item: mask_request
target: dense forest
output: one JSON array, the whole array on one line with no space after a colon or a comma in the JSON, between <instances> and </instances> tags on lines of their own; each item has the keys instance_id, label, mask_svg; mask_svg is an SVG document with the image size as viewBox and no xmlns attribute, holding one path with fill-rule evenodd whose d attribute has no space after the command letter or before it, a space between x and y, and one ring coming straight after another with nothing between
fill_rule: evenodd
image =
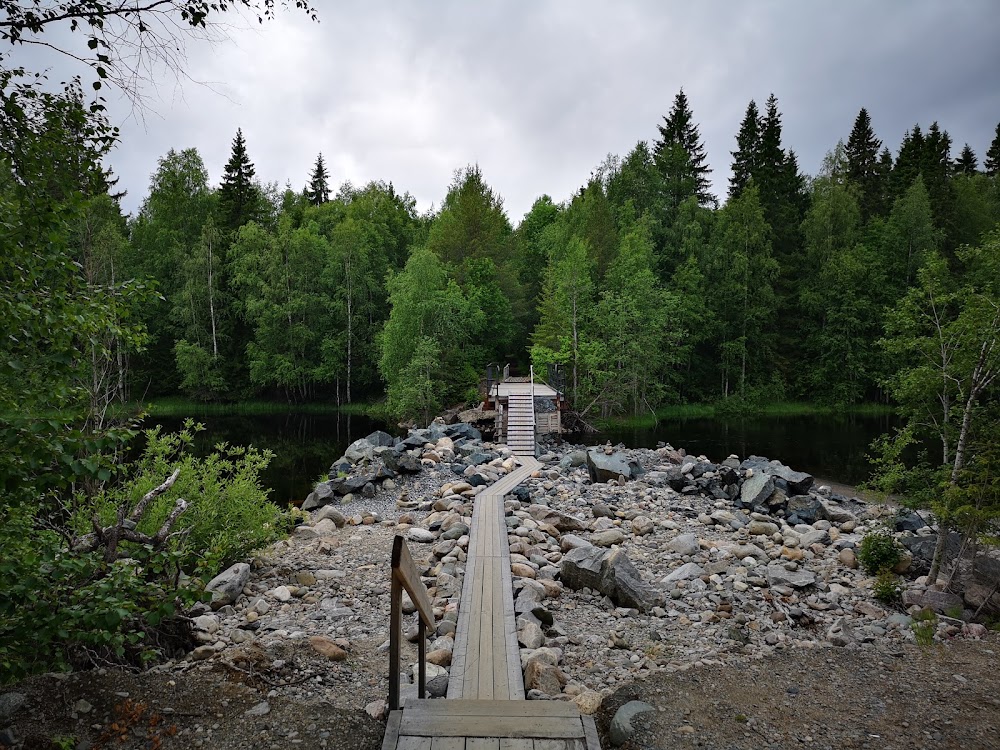
<instances>
[{"instance_id":1,"label":"dense forest","mask_svg":"<svg viewBox=\"0 0 1000 750\"><path fill-rule=\"evenodd\" d=\"M898 406L906 426L877 447L881 485L933 509L940 525L995 545L1000 507L996 388L1000 367L1000 124L991 143L958 149L938 123L912 126L894 152L879 139L864 108L814 178L805 176L783 138L778 102L750 103L736 133L728 195L720 202L710 189L710 166L689 101L679 92L653 140L602 162L574 196L562 204L542 195L515 228L478 166L459 169L440 207L422 215L411 196L384 182L338 188L322 159L284 190L256 179L250 144L238 129L217 186L195 149L171 150L160 159L138 213L125 217L107 155L119 140L100 94L105 81L129 86L128 50L159 50L175 64L178 34L227 12L231 5L176 2L140 7L71 0L39 10L38 3L6 3L0 39L14 46L61 24L86 41L90 76L58 86L0 54L0 438L0 683L53 668L125 662L137 667L168 655L177 644L177 613L205 595L202 582L285 533L295 517L269 501L258 474L272 456L251 447L220 445L206 457L194 455L195 424L169 435L154 429L138 442L139 420L126 405L173 393L213 402L259 398L344 404L382 399L396 416L424 415L474 396L487 363L515 362L546 374L557 364L576 409L605 416L646 413L675 402L719 402L740 408L785 397L840 404L885 400ZM262 20L273 17L276 3L241 0L235 5ZM939 533L932 580L947 536ZM316 19L307 2L285 4ZM912 444L935 448L914 458Z\"/></svg>"},{"instance_id":2,"label":"dense forest","mask_svg":"<svg viewBox=\"0 0 1000 750\"><path fill-rule=\"evenodd\" d=\"M665 404L735 399L749 403L784 398L844 404L887 400L884 382L893 372L886 350L872 345L884 332L887 312L917 281L918 270L934 255L956 268L958 248L980 244L1000 219L1000 125L981 162L968 143L958 150L938 123L912 126L894 153L877 136L868 110L859 111L845 140L832 145L818 176L806 176L783 137L778 101L750 102L736 133L728 192L722 204L709 189L711 169L689 101L681 90L652 142L640 142L623 158L608 156L573 197L561 204L543 194L515 228L478 166L459 169L440 207L420 215L411 196L382 181L337 189L320 154L302 189L258 182L249 147L239 130L217 187L194 149L172 150L160 158L137 216L123 218L112 192L93 196L78 232L79 251L93 271L153 282L159 298L134 312L148 331L146 346L127 363L132 399L179 393L203 400L236 400L256 397L341 403L379 398L385 389L396 414L425 412L470 397L489 362L533 363L543 376L559 363L572 401L581 411L609 415L654 411Z\"/></svg>"}]
</instances>

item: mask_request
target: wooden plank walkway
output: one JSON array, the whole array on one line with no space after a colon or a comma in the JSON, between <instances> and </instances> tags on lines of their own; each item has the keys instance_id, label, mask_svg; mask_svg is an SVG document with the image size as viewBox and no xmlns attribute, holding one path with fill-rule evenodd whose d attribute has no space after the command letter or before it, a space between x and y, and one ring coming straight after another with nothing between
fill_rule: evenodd
<instances>
[{"instance_id":1,"label":"wooden plank walkway","mask_svg":"<svg viewBox=\"0 0 1000 750\"><path fill-rule=\"evenodd\" d=\"M507 529L504 519L503 497L541 465L533 456L519 457L521 466L479 494L475 499L469 546L447 696L448 700L407 700L402 710L390 712L382 750L601 750L592 716L582 716L574 704L561 701L526 701L515 624Z\"/></svg>"},{"instance_id":2,"label":"wooden plank walkway","mask_svg":"<svg viewBox=\"0 0 1000 750\"><path fill-rule=\"evenodd\" d=\"M532 457L521 457L519 467L479 494L475 499L469 548L462 591L448 694L448 699L524 700L524 692L514 615L508 539L504 515L503 497L541 465Z\"/></svg>"}]
</instances>

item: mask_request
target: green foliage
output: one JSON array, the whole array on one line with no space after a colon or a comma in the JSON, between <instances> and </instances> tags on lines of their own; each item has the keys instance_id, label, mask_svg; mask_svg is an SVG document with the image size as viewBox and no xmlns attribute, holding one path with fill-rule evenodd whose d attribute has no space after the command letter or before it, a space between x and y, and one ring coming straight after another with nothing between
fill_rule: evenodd
<instances>
[{"instance_id":1,"label":"green foliage","mask_svg":"<svg viewBox=\"0 0 1000 750\"><path fill-rule=\"evenodd\" d=\"M26 505L0 511L0 541L4 550L0 572L0 683L38 672L88 663L129 662L138 664L157 656L158 625L175 613L175 596L190 603L198 596L197 586L183 592L170 585L169 575L176 567L176 557L168 552L159 553L145 548L135 549L133 557L108 564L98 552L80 553L68 551L66 538L55 532L42 509Z\"/></svg>"},{"instance_id":2,"label":"green foliage","mask_svg":"<svg viewBox=\"0 0 1000 750\"><path fill-rule=\"evenodd\" d=\"M173 487L161 495L151 504L138 527L139 532L154 534L161 526L179 498L188 499L190 508L179 517L172 530L179 532L169 547L184 570L210 576L282 536L289 526L286 514L269 500L258 476L274 456L268 451L259 451L252 447L232 446L221 443L205 458L194 457L192 450L195 434L205 428L188 420L178 433L162 434L159 427L145 432L146 445L142 455L129 469L130 481L123 486L105 490L94 502L103 523L110 523L118 506L133 507L144 494L159 484L176 469L180 469L180 475ZM75 519L80 532L87 528L90 517L88 512ZM129 543L123 542L123 548L132 553Z\"/></svg>"},{"instance_id":3,"label":"green foliage","mask_svg":"<svg viewBox=\"0 0 1000 750\"><path fill-rule=\"evenodd\" d=\"M898 603L901 597L901 590L898 576L896 576L889 568L884 568L878 572L873 588L873 595L875 599L885 604L890 605Z\"/></svg>"},{"instance_id":4,"label":"green foliage","mask_svg":"<svg viewBox=\"0 0 1000 750\"><path fill-rule=\"evenodd\" d=\"M887 531L874 531L868 533L864 536L858 549L857 558L862 568L871 575L879 575L886 571L890 572L900 561L900 550L894 538Z\"/></svg>"},{"instance_id":5,"label":"green foliage","mask_svg":"<svg viewBox=\"0 0 1000 750\"><path fill-rule=\"evenodd\" d=\"M418 249L411 256L402 272L389 278L391 313L379 340L381 355L379 367L388 387L390 404L406 410L397 413L401 416L415 417L430 407L464 395L469 385L475 382L477 373L469 370L461 355L463 347L468 344L471 331L482 325L483 311L468 300L436 254L427 249Z\"/></svg>"},{"instance_id":6,"label":"green foliage","mask_svg":"<svg viewBox=\"0 0 1000 750\"><path fill-rule=\"evenodd\" d=\"M912 617L911 629L914 634L917 644L922 647L928 647L932 645L938 622L938 617L932 610L926 608L914 614Z\"/></svg>"}]
</instances>

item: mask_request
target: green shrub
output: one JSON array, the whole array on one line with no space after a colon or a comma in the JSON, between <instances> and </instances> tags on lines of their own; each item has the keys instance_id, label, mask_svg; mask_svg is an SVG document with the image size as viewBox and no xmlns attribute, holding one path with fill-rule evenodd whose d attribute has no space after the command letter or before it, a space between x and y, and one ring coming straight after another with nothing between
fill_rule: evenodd
<instances>
[{"instance_id":1,"label":"green shrub","mask_svg":"<svg viewBox=\"0 0 1000 750\"><path fill-rule=\"evenodd\" d=\"M886 570L891 571L900 561L900 550L892 536L885 531L874 531L865 535L860 545L857 556L859 563L865 571L871 575L877 575Z\"/></svg>"},{"instance_id":2,"label":"green shrub","mask_svg":"<svg viewBox=\"0 0 1000 750\"><path fill-rule=\"evenodd\" d=\"M914 634L917 644L924 647L932 645L938 622L937 615L931 610L926 608L912 615L913 622L910 627Z\"/></svg>"},{"instance_id":3,"label":"green shrub","mask_svg":"<svg viewBox=\"0 0 1000 750\"><path fill-rule=\"evenodd\" d=\"M168 553L155 553L150 549L137 550L135 557L106 564L100 552L77 553L69 551L65 538L39 524L44 515L38 507L22 506L0 512L0 548L4 549L0 567L0 684L41 671L66 668L85 663L129 663L137 665L156 656L157 644L149 639L164 635L156 630L162 621L174 614L177 598L188 605L198 598L200 587L194 585L182 592L172 587L166 573L174 565Z\"/></svg>"},{"instance_id":4,"label":"green shrub","mask_svg":"<svg viewBox=\"0 0 1000 750\"><path fill-rule=\"evenodd\" d=\"M877 601L887 604L892 604L898 602L901 594L898 577L889 569L883 569L877 576L873 589L873 594Z\"/></svg>"},{"instance_id":5,"label":"green shrub","mask_svg":"<svg viewBox=\"0 0 1000 750\"><path fill-rule=\"evenodd\" d=\"M189 454L198 427L188 422L178 434L162 435L158 429L147 432L147 445L141 457L121 473L128 478L90 498L78 495L66 507L24 503L0 508L0 684L38 672L92 664L126 664L136 667L187 644L187 626L175 613L203 597L204 582L224 567L284 534L291 516L269 502L258 477L270 458L270 453L222 445L204 459ZM128 518L139 499L180 468L175 485L151 502L137 524L137 531L151 536L161 527L180 497L190 503L173 526L166 543L157 550L150 544L123 541L117 546L118 559L105 560L105 548L80 543L83 536L93 531L93 515L105 526L114 525L119 507Z\"/></svg>"},{"instance_id":6,"label":"green shrub","mask_svg":"<svg viewBox=\"0 0 1000 750\"><path fill-rule=\"evenodd\" d=\"M268 500L267 491L261 486L259 475L274 455L269 451L219 444L212 453L202 459L192 455L194 435L205 428L188 420L180 432L163 435L158 427L146 432L147 445L141 457L132 468L133 478L127 485L105 493L98 500L102 522L110 523L120 503L132 508L144 494L161 483L178 467L180 474L175 484L153 502L139 525L139 531L150 534L159 529L179 498L187 499L189 506L174 525L170 549L179 555L180 566L186 571L206 578L284 535L291 523L290 515ZM77 522L86 526L86 518L80 518Z\"/></svg>"}]
</instances>

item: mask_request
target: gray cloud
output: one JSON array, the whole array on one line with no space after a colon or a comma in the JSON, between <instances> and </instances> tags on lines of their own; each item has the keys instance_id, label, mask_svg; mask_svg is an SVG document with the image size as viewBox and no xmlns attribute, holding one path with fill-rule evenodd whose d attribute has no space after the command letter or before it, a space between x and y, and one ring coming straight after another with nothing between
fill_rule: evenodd
<instances>
[{"instance_id":1,"label":"gray cloud","mask_svg":"<svg viewBox=\"0 0 1000 750\"><path fill-rule=\"evenodd\" d=\"M824 153L847 136L859 107L868 107L880 137L894 152L907 128L936 120L951 133L957 149L967 140L982 159L1000 115L1000 91L994 83L1000 67L1000 6L993 0L945 3L923 0L819 2L724 2L670 3L640 0L608 2L474 3L454 1L433 3L341 2L321 6L319 25L290 13L258 29L256 22L231 30L229 42L189 45L189 77L212 85L163 81L160 100L143 122L124 121L122 142L110 161L129 192L125 208L136 210L158 158L170 148L198 147L215 183L220 179L235 129L242 126L260 178L301 188L318 151L323 151L336 182L384 179L413 194L423 209L442 200L455 169L477 161L515 223L542 192L562 201L571 195L610 151L623 155L640 139L650 140L680 86L687 92L706 144L717 193L724 196L735 133L748 101L776 93L784 118L785 145L795 149L805 172L817 172Z\"/></svg>"}]
</instances>

